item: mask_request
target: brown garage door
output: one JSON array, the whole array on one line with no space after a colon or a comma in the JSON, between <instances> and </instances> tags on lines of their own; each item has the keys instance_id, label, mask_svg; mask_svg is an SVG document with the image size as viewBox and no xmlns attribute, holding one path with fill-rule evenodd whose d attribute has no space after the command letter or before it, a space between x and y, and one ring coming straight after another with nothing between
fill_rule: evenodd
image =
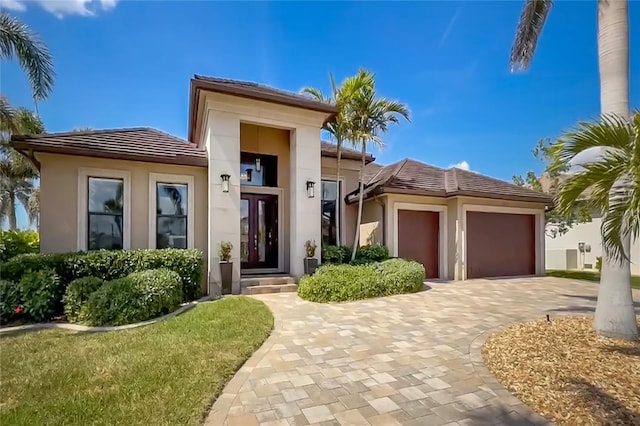
<instances>
[{"instance_id":1,"label":"brown garage door","mask_svg":"<svg viewBox=\"0 0 640 426\"><path fill-rule=\"evenodd\" d=\"M404 210L398 210L398 256L404 258L416 260L425 266L426 274L426 278L439 278L439 260L438 256L439 240L439 212Z\"/></svg>"},{"instance_id":2,"label":"brown garage door","mask_svg":"<svg viewBox=\"0 0 640 426\"><path fill-rule=\"evenodd\" d=\"M477 212L467 212L467 278L474 278L527 275L535 275L535 215L493 213Z\"/></svg>"}]
</instances>

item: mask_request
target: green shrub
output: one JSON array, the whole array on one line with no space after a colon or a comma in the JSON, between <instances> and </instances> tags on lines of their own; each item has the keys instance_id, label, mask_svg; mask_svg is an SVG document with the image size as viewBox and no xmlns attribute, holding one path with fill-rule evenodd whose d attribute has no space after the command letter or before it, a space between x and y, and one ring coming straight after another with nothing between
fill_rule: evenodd
<instances>
[{"instance_id":1,"label":"green shrub","mask_svg":"<svg viewBox=\"0 0 640 426\"><path fill-rule=\"evenodd\" d=\"M602 270L602 258L603 257L599 256L597 257L596 258L596 268L600 273Z\"/></svg>"},{"instance_id":2,"label":"green shrub","mask_svg":"<svg viewBox=\"0 0 640 426\"><path fill-rule=\"evenodd\" d=\"M67 287L63 300L64 308L64 312L70 322L79 322L83 321L84 313L82 308L89 298L91 294L98 290L104 283L102 279L95 277L84 277L73 280Z\"/></svg>"},{"instance_id":3,"label":"green shrub","mask_svg":"<svg viewBox=\"0 0 640 426\"><path fill-rule=\"evenodd\" d=\"M150 269L167 268L179 274L182 282L184 301L192 300L200 297L200 284L202 276L202 254L199 250L193 249L184 250L180 249L152 250L105 250L75 253L53 254L38 254L20 255L1 265L3 278L18 282L26 272L49 268L54 269L58 275L65 288L74 279L90 276L96 277L107 281L125 277L132 273Z\"/></svg>"},{"instance_id":4,"label":"green shrub","mask_svg":"<svg viewBox=\"0 0 640 426\"><path fill-rule=\"evenodd\" d=\"M414 292L422 290L425 272L424 267L418 262L399 259L392 259L379 263L371 263L363 265L325 265L319 268L313 276L305 276L299 282L298 293L301 298L316 302L336 302L357 300L388 295Z\"/></svg>"},{"instance_id":5,"label":"green shrub","mask_svg":"<svg viewBox=\"0 0 640 426\"><path fill-rule=\"evenodd\" d=\"M387 247L383 245L379 244L372 244L359 247L356 253L356 258L355 260L361 263L367 263L380 262L389 259L389 251Z\"/></svg>"},{"instance_id":6,"label":"green shrub","mask_svg":"<svg viewBox=\"0 0 640 426\"><path fill-rule=\"evenodd\" d=\"M13 282L4 280L0 280L0 323L5 323L13 318L16 314L16 308L22 305L22 293L19 285Z\"/></svg>"},{"instance_id":7,"label":"green shrub","mask_svg":"<svg viewBox=\"0 0 640 426\"><path fill-rule=\"evenodd\" d=\"M313 276L304 276L300 281L298 288L298 293L301 298L312 301L321 302L335 302L364 299L378 296L382 294L383 292L379 275L374 268L368 265L359 266L343 265L324 265L317 270Z\"/></svg>"},{"instance_id":8,"label":"green shrub","mask_svg":"<svg viewBox=\"0 0 640 426\"><path fill-rule=\"evenodd\" d=\"M323 264L337 264L348 263L350 259L351 255L351 249L347 246L334 246L322 246L322 260Z\"/></svg>"},{"instance_id":9,"label":"green shrub","mask_svg":"<svg viewBox=\"0 0 640 426\"><path fill-rule=\"evenodd\" d=\"M23 306L25 314L34 320L39 322L48 320L61 311L61 301L62 297L60 294L61 290L60 279L53 269L46 268L39 271L27 272L20 281L20 288L24 301Z\"/></svg>"},{"instance_id":10,"label":"green shrub","mask_svg":"<svg viewBox=\"0 0 640 426\"><path fill-rule=\"evenodd\" d=\"M107 282L90 295L89 299L81 310L84 320L91 325L122 325L147 320L170 312L178 308L183 297L182 292L182 283L180 277L176 272L166 269L156 269L147 271L135 272L126 277Z\"/></svg>"},{"instance_id":11,"label":"green shrub","mask_svg":"<svg viewBox=\"0 0 640 426\"><path fill-rule=\"evenodd\" d=\"M23 231L19 230L10 230L4 231L0 230L0 262L4 262L20 254L34 253L38 253L40 248L39 234L36 231L30 230Z\"/></svg>"},{"instance_id":12,"label":"green shrub","mask_svg":"<svg viewBox=\"0 0 640 426\"><path fill-rule=\"evenodd\" d=\"M372 265L378 270L381 275L385 290L385 295L400 294L404 293L417 292L423 288L425 275L425 268L419 262L395 258L397 259L389 259L383 262Z\"/></svg>"}]
</instances>

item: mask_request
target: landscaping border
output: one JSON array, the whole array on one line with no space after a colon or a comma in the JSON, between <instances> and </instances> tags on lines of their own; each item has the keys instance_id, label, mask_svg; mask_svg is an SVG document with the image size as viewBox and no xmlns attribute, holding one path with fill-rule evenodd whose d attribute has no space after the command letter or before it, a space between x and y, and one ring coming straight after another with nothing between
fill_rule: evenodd
<instances>
[{"instance_id":1,"label":"landscaping border","mask_svg":"<svg viewBox=\"0 0 640 426\"><path fill-rule=\"evenodd\" d=\"M119 331L131 329L154 324L165 320L173 318L193 308L201 303L220 299L220 296L206 296L197 300L182 304L177 310L159 317L137 323L115 326L95 326L95 327L69 323L58 323L52 322L31 324L9 327L0 327L0 336L16 333L41 330L46 329L63 329L78 332L90 332L88 333Z\"/></svg>"}]
</instances>

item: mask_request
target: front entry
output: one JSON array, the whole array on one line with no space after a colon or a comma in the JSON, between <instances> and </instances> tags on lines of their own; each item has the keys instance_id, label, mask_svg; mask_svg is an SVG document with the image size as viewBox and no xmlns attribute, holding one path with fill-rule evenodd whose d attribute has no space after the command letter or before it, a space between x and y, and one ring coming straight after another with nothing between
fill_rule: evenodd
<instances>
[{"instance_id":1,"label":"front entry","mask_svg":"<svg viewBox=\"0 0 640 426\"><path fill-rule=\"evenodd\" d=\"M241 224L241 245L240 249L241 269L267 269L278 268L278 196L271 194L257 194L241 193Z\"/></svg>"}]
</instances>

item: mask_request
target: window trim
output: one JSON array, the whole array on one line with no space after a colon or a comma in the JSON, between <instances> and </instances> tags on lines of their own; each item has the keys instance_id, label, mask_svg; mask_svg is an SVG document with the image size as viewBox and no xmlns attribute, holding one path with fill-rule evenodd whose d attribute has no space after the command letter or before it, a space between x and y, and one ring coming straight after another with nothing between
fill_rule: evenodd
<instances>
[{"instance_id":1,"label":"window trim","mask_svg":"<svg viewBox=\"0 0 640 426\"><path fill-rule=\"evenodd\" d=\"M149 173L149 218L148 241L148 247L152 249L157 248L157 183L172 184L181 184L187 186L187 245L187 249L195 248L195 212L194 208L195 202L195 181L194 176L188 175L181 175L158 173Z\"/></svg>"},{"instance_id":2,"label":"window trim","mask_svg":"<svg viewBox=\"0 0 640 426\"><path fill-rule=\"evenodd\" d=\"M339 181L337 199L336 201L339 203L339 209L337 229L337 235L339 235L339 241L341 246L347 245L349 244L345 244L345 237L343 232L344 228L343 223L344 225L346 205L343 196L345 179L342 175L338 180ZM325 181L336 183L336 178L334 175L333 177L322 175L320 185L320 194L321 210L322 208L322 182Z\"/></svg>"},{"instance_id":3,"label":"window trim","mask_svg":"<svg viewBox=\"0 0 640 426\"><path fill-rule=\"evenodd\" d=\"M77 247L78 251L88 251L88 219L89 215L88 192L88 178L121 179L123 182L123 249L130 249L131 229L131 174L129 171L110 169L88 168L79 168L78 173L77 235Z\"/></svg>"}]
</instances>

